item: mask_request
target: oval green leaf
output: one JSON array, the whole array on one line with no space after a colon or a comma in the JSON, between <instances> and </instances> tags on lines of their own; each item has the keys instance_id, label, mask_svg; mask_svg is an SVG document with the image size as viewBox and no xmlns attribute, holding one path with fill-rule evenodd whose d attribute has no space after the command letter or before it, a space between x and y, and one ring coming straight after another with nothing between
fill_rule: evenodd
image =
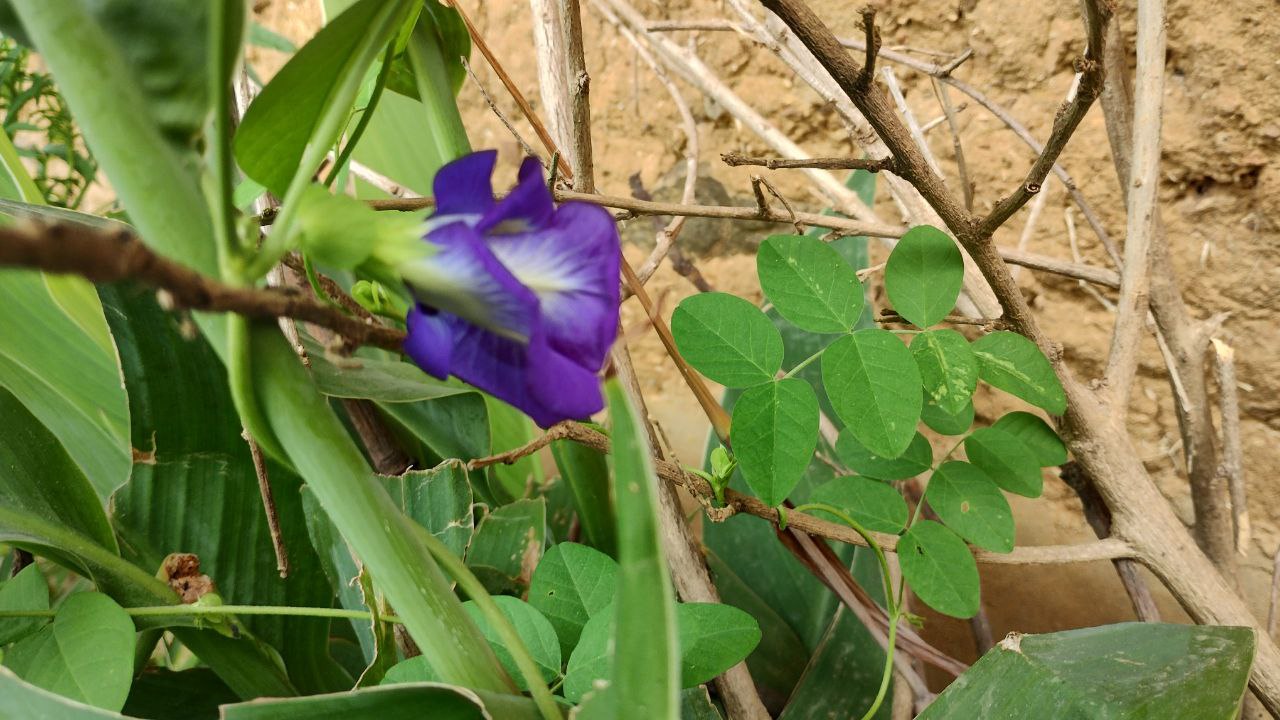
<instances>
[{"instance_id":1,"label":"oval green leaf","mask_svg":"<svg viewBox=\"0 0 1280 720\"><path fill-rule=\"evenodd\" d=\"M1068 459L1066 447L1055 431L1041 418L1030 413L1018 411L1005 414L992 427L1020 439L1035 457L1041 467L1059 466L1066 463Z\"/></svg>"},{"instance_id":2,"label":"oval green leaf","mask_svg":"<svg viewBox=\"0 0 1280 720\"><path fill-rule=\"evenodd\" d=\"M819 425L819 410L816 396L807 382L792 377L748 388L733 406L731 440L744 478L754 494L771 507L780 505L802 477L812 458L817 445Z\"/></svg>"},{"instance_id":3,"label":"oval green leaf","mask_svg":"<svg viewBox=\"0 0 1280 720\"><path fill-rule=\"evenodd\" d=\"M864 306L864 292L853 267L834 249L820 239L812 237L779 235L768 238L761 244L757 256L757 270L763 292L784 318L801 329L819 333L846 332L856 324Z\"/></svg>"},{"instance_id":4,"label":"oval green leaf","mask_svg":"<svg viewBox=\"0 0 1280 720\"><path fill-rule=\"evenodd\" d=\"M1039 497L1043 490L1043 479L1040 466L1035 457L1022 440L1000 429L990 427L977 430L965 439L964 445L969 461L988 475L1002 488L1010 492L1032 498Z\"/></svg>"},{"instance_id":5,"label":"oval green leaf","mask_svg":"<svg viewBox=\"0 0 1280 720\"><path fill-rule=\"evenodd\" d=\"M21 678L34 685L71 699L111 711L119 711L124 705L132 680L135 628L131 619L119 605L104 593L81 592L70 595L60 606L52 623L13 645L4 657L5 665Z\"/></svg>"},{"instance_id":6,"label":"oval green leaf","mask_svg":"<svg viewBox=\"0 0 1280 720\"><path fill-rule=\"evenodd\" d=\"M733 606L716 603L682 603L676 606L681 652L681 688L689 688L711 680L746 658L760 642L761 632L759 625L751 615Z\"/></svg>"},{"instance_id":7,"label":"oval green leaf","mask_svg":"<svg viewBox=\"0 0 1280 720\"><path fill-rule=\"evenodd\" d=\"M15 576L0 584L0 614L4 611L47 611L49 607L49 587L38 565L32 564L22 570ZM0 618L0 646L6 645L29 635L48 623L48 619L41 617Z\"/></svg>"},{"instance_id":8,"label":"oval green leaf","mask_svg":"<svg viewBox=\"0 0 1280 720\"><path fill-rule=\"evenodd\" d=\"M943 464L932 476L927 487L926 498L943 523L969 542L992 551L1004 553L1012 551L1014 544L1014 523L1010 506L995 482L980 469L968 463L952 461Z\"/></svg>"},{"instance_id":9,"label":"oval green leaf","mask_svg":"<svg viewBox=\"0 0 1280 720\"><path fill-rule=\"evenodd\" d=\"M885 458L895 458L903 454L915 436L915 428L920 416L923 397L920 375L909 350L894 334L885 330L872 328L858 331L835 342L824 352L821 362L824 387L836 413L860 443L875 454Z\"/></svg>"},{"instance_id":10,"label":"oval green leaf","mask_svg":"<svg viewBox=\"0 0 1280 720\"><path fill-rule=\"evenodd\" d=\"M1066 410L1066 401L1063 389L1049 361L1030 340L1016 333L1007 331L995 331L972 343L972 349L979 361L979 375L982 380L1054 415L1061 415Z\"/></svg>"},{"instance_id":11,"label":"oval green leaf","mask_svg":"<svg viewBox=\"0 0 1280 720\"><path fill-rule=\"evenodd\" d=\"M890 485L870 478L855 476L838 477L813 489L809 497L809 502L829 505L843 512L868 530L894 534L901 532L907 522L908 508L901 494ZM843 523L843 520L820 509L814 509L813 514L822 516L835 522Z\"/></svg>"},{"instance_id":12,"label":"oval green leaf","mask_svg":"<svg viewBox=\"0 0 1280 720\"><path fill-rule=\"evenodd\" d=\"M681 355L688 363L708 378L727 387L744 387L771 380L781 367L785 351L779 331L760 309L744 299L724 293L703 293L685 298L672 315L671 329Z\"/></svg>"},{"instance_id":13,"label":"oval green leaf","mask_svg":"<svg viewBox=\"0 0 1280 720\"><path fill-rule=\"evenodd\" d=\"M894 308L902 317L919 327L927 328L941 321L953 308L963 284L963 256L953 240L943 231L931 226L916 226L904 234L892 251L885 267L885 289Z\"/></svg>"},{"instance_id":14,"label":"oval green leaf","mask_svg":"<svg viewBox=\"0 0 1280 720\"><path fill-rule=\"evenodd\" d=\"M597 680L606 681L612 677L614 654L610 641L613 635L616 611L612 604L603 610L592 616L582 629L581 636L568 661L562 689L564 697L571 702L578 703L592 690Z\"/></svg>"},{"instance_id":15,"label":"oval green leaf","mask_svg":"<svg viewBox=\"0 0 1280 720\"><path fill-rule=\"evenodd\" d=\"M530 604L544 615L556 630L563 656L568 656L579 641L583 628L589 620L612 604L616 589L617 564L612 558L593 548L575 543L560 543L549 549L534 571L528 597Z\"/></svg>"},{"instance_id":16,"label":"oval green leaf","mask_svg":"<svg viewBox=\"0 0 1280 720\"><path fill-rule=\"evenodd\" d=\"M918 597L933 609L943 614L962 619L974 616L980 608L980 582L975 560L962 539L943 525L929 520L919 520L903 535L898 545L898 554L904 578Z\"/></svg>"},{"instance_id":17,"label":"oval green leaf","mask_svg":"<svg viewBox=\"0 0 1280 720\"><path fill-rule=\"evenodd\" d=\"M921 412L921 418L927 427L943 435L961 435L968 431L974 421L975 413L974 407L970 399L958 413L948 413L932 403L925 403Z\"/></svg>"},{"instance_id":18,"label":"oval green leaf","mask_svg":"<svg viewBox=\"0 0 1280 720\"><path fill-rule=\"evenodd\" d=\"M913 339L910 348L919 370L925 391L930 401L946 412L954 414L960 412L969 401L977 385L979 372L978 362L964 336L952 329L938 329L922 333Z\"/></svg>"},{"instance_id":19,"label":"oval green leaf","mask_svg":"<svg viewBox=\"0 0 1280 720\"><path fill-rule=\"evenodd\" d=\"M531 605L515 597L500 595L491 598L511 623L530 656L537 665L544 680L550 682L559 676L561 664L561 651L556 632L547 618ZM502 664L521 690L527 690L527 684L510 653L495 630L485 617L483 611L471 600L462 604L477 625Z\"/></svg>"},{"instance_id":20,"label":"oval green leaf","mask_svg":"<svg viewBox=\"0 0 1280 720\"><path fill-rule=\"evenodd\" d=\"M910 478L927 471L932 467L933 457L932 447L927 439L917 431L906 450L898 458L884 458L877 455L861 444L847 428L840 432L835 448L839 460L849 468L864 476L886 481Z\"/></svg>"}]
</instances>

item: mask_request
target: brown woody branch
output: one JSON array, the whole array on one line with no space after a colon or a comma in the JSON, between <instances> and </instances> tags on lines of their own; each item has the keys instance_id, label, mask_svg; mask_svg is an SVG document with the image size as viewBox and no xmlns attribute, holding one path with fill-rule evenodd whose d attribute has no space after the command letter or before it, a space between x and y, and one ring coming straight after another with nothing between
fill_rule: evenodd
<instances>
[{"instance_id":1,"label":"brown woody branch","mask_svg":"<svg viewBox=\"0 0 1280 720\"><path fill-rule=\"evenodd\" d=\"M258 319L289 317L330 328L354 344L366 344L397 352L401 349L404 333L369 320L351 316L300 291L229 286L157 254L130 232L111 232L74 224L34 225L0 228L0 265L40 269L47 272L75 274L94 282L105 283L134 279L166 292L176 306L191 310L215 312L231 312Z\"/></svg>"},{"instance_id":2,"label":"brown woody branch","mask_svg":"<svg viewBox=\"0 0 1280 720\"><path fill-rule=\"evenodd\" d=\"M867 158L819 157L803 159L792 159L776 157L763 157L749 156L735 152L721 154L722 161L731 167L744 166L758 166L770 169L815 169L866 170L874 173L882 170L893 171L893 158L877 160Z\"/></svg>"}]
</instances>

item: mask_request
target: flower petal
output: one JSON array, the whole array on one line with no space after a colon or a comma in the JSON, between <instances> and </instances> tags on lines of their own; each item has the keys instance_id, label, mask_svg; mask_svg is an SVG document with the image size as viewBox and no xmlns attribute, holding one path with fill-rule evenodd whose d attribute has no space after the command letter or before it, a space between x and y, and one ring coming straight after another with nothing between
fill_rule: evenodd
<instances>
[{"instance_id":1,"label":"flower petal","mask_svg":"<svg viewBox=\"0 0 1280 720\"><path fill-rule=\"evenodd\" d=\"M489 238L489 246L496 257L525 286L534 292L539 300L542 319L551 346L588 370L598 371L616 336L620 295L619 285L620 243L615 223L607 211L597 206L585 203L568 202L557 209L549 226L538 232Z\"/></svg>"},{"instance_id":2,"label":"flower petal","mask_svg":"<svg viewBox=\"0 0 1280 720\"><path fill-rule=\"evenodd\" d=\"M414 297L424 305L442 310L497 333L519 340L528 340L538 312L537 296L519 282L495 256L474 229L460 221L433 229L426 240L437 249L433 254L401 267L401 273Z\"/></svg>"},{"instance_id":3,"label":"flower petal","mask_svg":"<svg viewBox=\"0 0 1280 720\"><path fill-rule=\"evenodd\" d=\"M529 232L541 229L550 221L555 211L553 197L542 175L541 167L536 158L529 157L523 162L519 172L518 183L508 195L493 205L475 227L480 233L492 236Z\"/></svg>"},{"instance_id":4,"label":"flower petal","mask_svg":"<svg viewBox=\"0 0 1280 720\"><path fill-rule=\"evenodd\" d=\"M407 336L404 342L404 351L421 369L438 378L445 379L450 375L451 361L454 339L450 321L438 312L423 307L419 305L410 310L406 319Z\"/></svg>"},{"instance_id":5,"label":"flower petal","mask_svg":"<svg viewBox=\"0 0 1280 720\"><path fill-rule=\"evenodd\" d=\"M436 205L436 215L481 215L494 206L491 178L497 157L497 150L486 150L469 154L448 163L438 170L433 180L433 189Z\"/></svg>"},{"instance_id":6,"label":"flower petal","mask_svg":"<svg viewBox=\"0 0 1280 720\"><path fill-rule=\"evenodd\" d=\"M527 345L453 318L450 321L455 343L451 371L458 378L520 409L544 428L562 420L586 418L604 407L598 376L551 349L541 332L536 332Z\"/></svg>"}]
</instances>

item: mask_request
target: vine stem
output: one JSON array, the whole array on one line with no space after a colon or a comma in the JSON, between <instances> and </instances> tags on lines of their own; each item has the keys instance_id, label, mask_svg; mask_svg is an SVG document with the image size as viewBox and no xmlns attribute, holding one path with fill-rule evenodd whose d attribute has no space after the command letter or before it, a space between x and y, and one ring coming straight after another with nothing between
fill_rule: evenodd
<instances>
[{"instance_id":1,"label":"vine stem","mask_svg":"<svg viewBox=\"0 0 1280 720\"><path fill-rule=\"evenodd\" d=\"M822 355L826 348L824 347L813 354L795 366L790 370L784 374L783 378L791 378L810 364L816 360Z\"/></svg>"},{"instance_id":2,"label":"vine stem","mask_svg":"<svg viewBox=\"0 0 1280 720\"><path fill-rule=\"evenodd\" d=\"M122 608L131 617L197 617L231 615L254 616L294 616L339 619L374 620L373 614L367 611L317 607L246 605L163 605ZM56 610L7 610L0 610L0 619L19 618L53 618L56 614ZM378 619L395 624L402 624L402 620L397 616L379 614Z\"/></svg>"}]
</instances>

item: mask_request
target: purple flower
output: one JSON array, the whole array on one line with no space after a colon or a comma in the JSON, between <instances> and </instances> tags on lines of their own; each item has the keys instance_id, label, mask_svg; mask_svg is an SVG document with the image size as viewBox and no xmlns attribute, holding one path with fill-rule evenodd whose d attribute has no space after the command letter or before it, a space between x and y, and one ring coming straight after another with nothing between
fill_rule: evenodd
<instances>
[{"instance_id":1,"label":"purple flower","mask_svg":"<svg viewBox=\"0 0 1280 720\"><path fill-rule=\"evenodd\" d=\"M598 376L618 327L620 243L614 220L601 206L569 201L556 208L536 158L527 158L521 166L516 187L503 199L495 202L490 180L497 156L495 150L469 154L441 168L433 181L437 211L427 222L426 240L434 252L401 268L402 274L417 303L407 316L406 354L423 370L442 379L451 374L521 409L543 428L562 420L587 417L604 407Z\"/></svg>"}]
</instances>

